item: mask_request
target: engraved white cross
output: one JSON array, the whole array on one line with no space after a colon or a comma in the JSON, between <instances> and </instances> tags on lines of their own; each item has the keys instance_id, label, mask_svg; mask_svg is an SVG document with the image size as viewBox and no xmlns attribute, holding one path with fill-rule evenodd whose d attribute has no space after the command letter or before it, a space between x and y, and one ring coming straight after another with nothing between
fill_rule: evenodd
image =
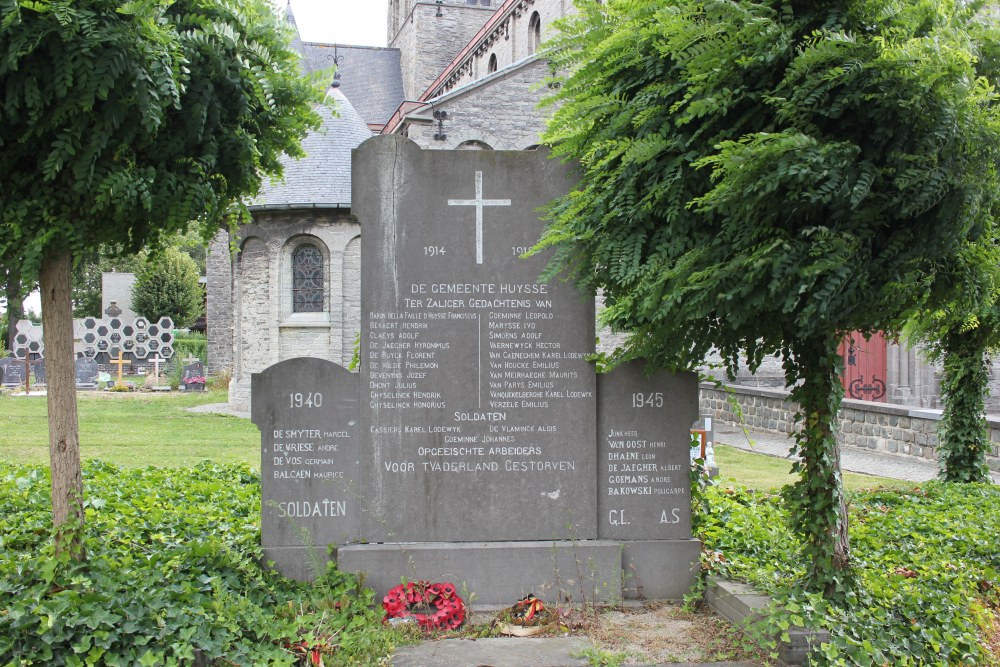
<instances>
[{"instance_id":1,"label":"engraved white cross","mask_svg":"<svg viewBox=\"0 0 1000 667\"><path fill-rule=\"evenodd\" d=\"M483 206L511 206L511 199L483 199L483 179L481 171L475 171L476 193L476 199L449 199L447 204L451 206L458 205L468 205L476 207L476 264L483 264Z\"/></svg>"}]
</instances>

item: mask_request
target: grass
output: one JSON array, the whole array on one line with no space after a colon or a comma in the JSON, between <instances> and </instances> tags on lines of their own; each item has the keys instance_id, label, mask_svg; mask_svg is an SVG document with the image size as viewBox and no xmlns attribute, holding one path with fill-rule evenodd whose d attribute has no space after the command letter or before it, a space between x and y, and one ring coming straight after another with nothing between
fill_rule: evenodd
<instances>
[{"instance_id":1,"label":"grass","mask_svg":"<svg viewBox=\"0 0 1000 667\"><path fill-rule=\"evenodd\" d=\"M724 445L715 445L716 462L720 471L721 484L735 484L751 489L766 491L774 490L796 481L797 477L791 474L792 460L754 453ZM913 488L915 482L846 472L843 475L845 487L851 490L870 489L882 486L896 488Z\"/></svg>"},{"instance_id":2,"label":"grass","mask_svg":"<svg viewBox=\"0 0 1000 667\"><path fill-rule=\"evenodd\" d=\"M172 392L164 394L132 393L78 392L78 401L81 453L82 459L101 459L124 466L188 467L205 460L221 463L245 462L258 469L260 465L260 433L249 420L220 415L188 412L187 408L202 404L226 402L225 390L203 392ZM43 464L49 462L46 397L2 396L0 400L0 459L22 464Z\"/></svg>"},{"instance_id":3,"label":"grass","mask_svg":"<svg viewBox=\"0 0 1000 667\"><path fill-rule=\"evenodd\" d=\"M216 390L206 392L131 393L79 392L78 399L80 426L81 454L83 459L101 459L124 466L188 467L205 460L221 463L246 462L256 469L260 468L260 433L249 420L221 415L189 412L187 408L202 404L226 402L226 391ZM25 464L43 464L49 462L46 398L41 397L0 396L0 459ZM760 490L774 490L794 481L790 460L750 452L723 445L716 445L716 456L722 482ZM848 489L883 487L910 488L911 482L845 472L844 481Z\"/></svg>"}]
</instances>

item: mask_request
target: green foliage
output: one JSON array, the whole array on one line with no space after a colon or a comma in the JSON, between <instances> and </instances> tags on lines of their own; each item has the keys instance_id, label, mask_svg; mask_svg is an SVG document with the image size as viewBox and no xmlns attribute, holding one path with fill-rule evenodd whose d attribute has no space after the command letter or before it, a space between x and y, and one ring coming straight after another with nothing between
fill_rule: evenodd
<instances>
[{"instance_id":1,"label":"green foliage","mask_svg":"<svg viewBox=\"0 0 1000 667\"><path fill-rule=\"evenodd\" d=\"M207 363L207 335L197 332L176 332L174 341L175 360L182 360L190 356L196 357L202 361Z\"/></svg>"},{"instance_id":2,"label":"green foliage","mask_svg":"<svg viewBox=\"0 0 1000 667\"><path fill-rule=\"evenodd\" d=\"M76 254L105 242L135 252L147 244L158 248L164 235L185 229L194 220L206 237L231 217L240 198L256 194L262 176L281 173L281 154L301 155L300 138L319 121L311 106L322 92L300 75L287 30L266 0L224 1L92 0L0 0L0 172L5 175L0 184L0 259L38 268L44 253L67 248Z\"/></svg>"},{"instance_id":3,"label":"green foliage","mask_svg":"<svg viewBox=\"0 0 1000 667\"><path fill-rule=\"evenodd\" d=\"M163 317L170 317L178 328L189 327L204 311L204 290L200 283L197 266L189 256L172 247L168 247L164 251L149 258L136 277L132 292L132 309L153 323Z\"/></svg>"},{"instance_id":4,"label":"green foliage","mask_svg":"<svg viewBox=\"0 0 1000 667\"><path fill-rule=\"evenodd\" d=\"M848 557L836 454L827 427L836 416L838 387L834 361L839 340L848 332L897 331L932 292L934 270L980 238L992 238L992 211L997 207L1000 118L995 90L979 67L980 55L996 53L997 33L974 15L979 5L947 1L837 0L819 3L780 0L738 4L722 0L581 0L579 14L563 21L545 54L564 75L547 103L556 107L544 137L558 156L580 162L581 179L576 188L549 208L549 225L539 247L555 249L549 276L563 271L606 296L605 322L630 336L615 361L644 357L654 366L691 369L717 350L732 375L743 357L753 371L769 354L782 357L788 384L813 387L800 393L802 434L795 449L803 456L802 483L791 492L797 528L813 542L808 587L844 595Z\"/></svg>"},{"instance_id":5,"label":"green foliage","mask_svg":"<svg viewBox=\"0 0 1000 667\"><path fill-rule=\"evenodd\" d=\"M985 419L985 396L988 391L989 370L986 350L989 344L982 339L987 327L982 327L968 332L955 331L948 333L940 343L944 350L941 392L945 403L942 418L938 425L939 444L938 450L941 479L954 482L990 482L986 456L991 448L988 426Z\"/></svg>"},{"instance_id":6,"label":"green foliage","mask_svg":"<svg viewBox=\"0 0 1000 667\"><path fill-rule=\"evenodd\" d=\"M1000 552L996 548L996 536L1000 530L1000 488L989 485L960 485L935 482L910 490L879 490L854 493L851 500L851 539L858 583L842 602L802 591L795 584L804 573L803 544L786 530L787 512L777 495L714 488L709 491L711 511L701 533L707 549L718 553L709 566L720 575L747 581L776 601L762 623L750 629L760 642L773 647L773 637L780 636L793 626L829 629L831 641L813 650L810 665L896 665L995 664L989 652L987 609L1000 610Z\"/></svg>"},{"instance_id":7,"label":"green foliage","mask_svg":"<svg viewBox=\"0 0 1000 667\"><path fill-rule=\"evenodd\" d=\"M299 641L322 646L325 664L376 664L391 651L392 634L382 628L370 591L363 590L356 578L331 567L313 584L294 583L261 568L259 476L245 467L202 464L190 470L124 469L94 461L84 467L87 561L80 564L52 554L47 475L43 468L0 464L0 665L191 665L199 654L210 664L298 664L286 645Z\"/></svg>"},{"instance_id":8,"label":"green foliage","mask_svg":"<svg viewBox=\"0 0 1000 667\"><path fill-rule=\"evenodd\" d=\"M985 457L989 449L988 428L985 419L984 397L988 391L988 355L1000 345L1000 245L991 237L985 237L979 242L968 245L955 261L942 266L935 272L931 298L905 328L911 342L922 343L930 358L943 362L941 392L945 414L938 426L940 477L946 481L979 482L988 480Z\"/></svg>"}]
</instances>

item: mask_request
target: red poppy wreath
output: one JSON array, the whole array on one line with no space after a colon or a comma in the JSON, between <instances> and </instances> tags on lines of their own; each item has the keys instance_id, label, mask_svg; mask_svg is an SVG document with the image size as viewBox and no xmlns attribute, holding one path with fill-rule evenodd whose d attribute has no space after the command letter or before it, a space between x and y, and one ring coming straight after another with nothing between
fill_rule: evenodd
<instances>
[{"instance_id":1,"label":"red poppy wreath","mask_svg":"<svg viewBox=\"0 0 1000 667\"><path fill-rule=\"evenodd\" d=\"M456 629L461 626L465 619L466 609L464 601L457 595L455 587L452 583L429 583L425 581L413 581L392 588L383 599L385 614L384 622L388 622L391 618L413 618L423 630L439 629Z\"/></svg>"}]
</instances>

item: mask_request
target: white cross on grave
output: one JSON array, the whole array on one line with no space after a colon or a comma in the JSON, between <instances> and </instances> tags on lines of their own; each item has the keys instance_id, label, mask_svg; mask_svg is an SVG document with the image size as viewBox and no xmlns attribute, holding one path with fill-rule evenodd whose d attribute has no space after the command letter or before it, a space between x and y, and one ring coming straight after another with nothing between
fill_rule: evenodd
<instances>
[{"instance_id":1,"label":"white cross on grave","mask_svg":"<svg viewBox=\"0 0 1000 667\"><path fill-rule=\"evenodd\" d=\"M158 382L159 376L159 364L165 362L166 360L161 358L158 354L151 359L154 364L154 377Z\"/></svg>"},{"instance_id":2,"label":"white cross on grave","mask_svg":"<svg viewBox=\"0 0 1000 667\"><path fill-rule=\"evenodd\" d=\"M476 206L476 264L483 264L483 206L511 206L511 199L483 199L483 179L481 171L475 171L476 199L448 199L448 206Z\"/></svg>"}]
</instances>

